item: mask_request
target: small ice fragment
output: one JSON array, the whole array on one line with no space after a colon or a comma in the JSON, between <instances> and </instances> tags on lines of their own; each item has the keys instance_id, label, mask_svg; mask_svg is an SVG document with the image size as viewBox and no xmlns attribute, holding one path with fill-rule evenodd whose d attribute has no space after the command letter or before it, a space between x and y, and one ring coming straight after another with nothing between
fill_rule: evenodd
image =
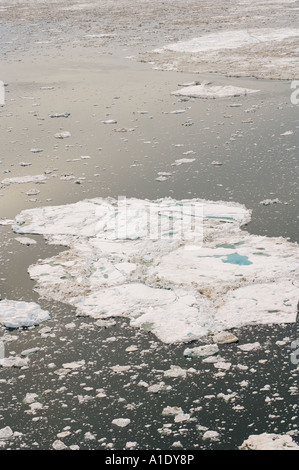
<instances>
[{"instance_id":1,"label":"small ice fragment","mask_svg":"<svg viewBox=\"0 0 299 470\"><path fill-rule=\"evenodd\" d=\"M70 369L74 370L80 368L85 365L85 360L81 360L82 361L76 361L68 363L65 363L62 365L64 369Z\"/></svg>"},{"instance_id":2,"label":"small ice fragment","mask_svg":"<svg viewBox=\"0 0 299 470\"><path fill-rule=\"evenodd\" d=\"M217 344L207 344L209 345L205 345L197 347L192 348L188 348L184 350L184 356L187 356L195 358L203 357L203 358L214 355L218 354L219 350Z\"/></svg>"},{"instance_id":3,"label":"small ice fragment","mask_svg":"<svg viewBox=\"0 0 299 470\"><path fill-rule=\"evenodd\" d=\"M26 237L16 237L15 240L19 242L21 244L29 246L29 245L33 245L37 243L36 240Z\"/></svg>"},{"instance_id":4,"label":"small ice fragment","mask_svg":"<svg viewBox=\"0 0 299 470\"><path fill-rule=\"evenodd\" d=\"M0 429L0 440L5 440L9 439L13 436L13 432L11 428L9 426L3 427L5 428Z\"/></svg>"},{"instance_id":5,"label":"small ice fragment","mask_svg":"<svg viewBox=\"0 0 299 470\"><path fill-rule=\"evenodd\" d=\"M257 349L259 349L261 345L260 344L259 342L255 342L253 343L249 343L241 345L238 346L239 349L246 352L251 351Z\"/></svg>"}]
</instances>

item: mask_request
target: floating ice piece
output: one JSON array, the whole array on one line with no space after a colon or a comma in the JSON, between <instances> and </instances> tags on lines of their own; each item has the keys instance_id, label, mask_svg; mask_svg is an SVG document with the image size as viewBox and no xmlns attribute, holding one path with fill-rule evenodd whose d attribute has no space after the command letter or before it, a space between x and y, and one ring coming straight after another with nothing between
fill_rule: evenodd
<instances>
[{"instance_id":1,"label":"floating ice piece","mask_svg":"<svg viewBox=\"0 0 299 470\"><path fill-rule=\"evenodd\" d=\"M203 358L211 356L218 354L219 350L217 344L207 344L209 345L205 345L192 348L188 348L184 350L184 356L188 356L194 358L196 358L203 357Z\"/></svg>"},{"instance_id":2,"label":"floating ice piece","mask_svg":"<svg viewBox=\"0 0 299 470\"><path fill-rule=\"evenodd\" d=\"M1 183L5 185L16 184L37 183L35 184L44 183L47 179L46 175L39 175L29 176L15 177L3 179Z\"/></svg>"},{"instance_id":3,"label":"floating ice piece","mask_svg":"<svg viewBox=\"0 0 299 470\"><path fill-rule=\"evenodd\" d=\"M299 36L299 29L283 28L273 28L269 29L263 28L255 28L257 29L235 30L230 30L221 32L213 33L192 39L188 41L182 41L164 46L164 49L158 49L157 52L162 52L166 50L191 53L216 51L224 49L234 49L242 47L250 47L255 44L266 42L281 41L287 38Z\"/></svg>"},{"instance_id":4,"label":"floating ice piece","mask_svg":"<svg viewBox=\"0 0 299 470\"><path fill-rule=\"evenodd\" d=\"M285 133L280 134L281 136L285 136L292 135L294 132L291 130L287 131L283 132Z\"/></svg>"},{"instance_id":5,"label":"floating ice piece","mask_svg":"<svg viewBox=\"0 0 299 470\"><path fill-rule=\"evenodd\" d=\"M260 204L267 206L267 205L276 204L283 203L277 198L273 199L267 199L260 201Z\"/></svg>"},{"instance_id":6,"label":"floating ice piece","mask_svg":"<svg viewBox=\"0 0 299 470\"><path fill-rule=\"evenodd\" d=\"M190 86L186 87L173 92L171 94L178 96L186 96L194 98L223 98L241 96L245 96L245 95L258 92L259 90L237 87L229 85L221 86L201 84L202 85Z\"/></svg>"},{"instance_id":7,"label":"floating ice piece","mask_svg":"<svg viewBox=\"0 0 299 470\"><path fill-rule=\"evenodd\" d=\"M299 446L295 443L290 435L282 435L270 433L264 433L257 435L250 435L247 440L245 440L239 448L241 450L299 450Z\"/></svg>"},{"instance_id":8,"label":"floating ice piece","mask_svg":"<svg viewBox=\"0 0 299 470\"><path fill-rule=\"evenodd\" d=\"M215 333L217 334L213 335L213 339L214 343L223 344L227 344L235 342L239 341L238 340L238 339L235 335L231 333L226 331L221 331L223 332Z\"/></svg>"},{"instance_id":9,"label":"floating ice piece","mask_svg":"<svg viewBox=\"0 0 299 470\"><path fill-rule=\"evenodd\" d=\"M5 299L0 302L0 324L1 324L8 328L17 328L25 326L26 327L30 326L37 325L42 322L50 319L49 312L41 309L39 305L33 302L16 301Z\"/></svg>"},{"instance_id":10,"label":"floating ice piece","mask_svg":"<svg viewBox=\"0 0 299 470\"><path fill-rule=\"evenodd\" d=\"M15 222L12 219L0 218L0 226L4 226L11 225Z\"/></svg>"},{"instance_id":11,"label":"floating ice piece","mask_svg":"<svg viewBox=\"0 0 299 470\"><path fill-rule=\"evenodd\" d=\"M26 393L26 395L23 401L26 404L31 404L35 402L36 400L37 397L38 399L38 394L34 393Z\"/></svg>"},{"instance_id":12,"label":"floating ice piece","mask_svg":"<svg viewBox=\"0 0 299 470\"><path fill-rule=\"evenodd\" d=\"M67 450L68 448L62 441L58 439L53 442L52 446L54 450Z\"/></svg>"},{"instance_id":13,"label":"floating ice piece","mask_svg":"<svg viewBox=\"0 0 299 470\"><path fill-rule=\"evenodd\" d=\"M171 416L183 413L183 411L181 407L173 406L174 407L168 406L162 410L162 415L165 416Z\"/></svg>"},{"instance_id":14,"label":"floating ice piece","mask_svg":"<svg viewBox=\"0 0 299 470\"><path fill-rule=\"evenodd\" d=\"M65 363L61 366L66 369L70 369L73 370L78 369L84 366L85 364L85 360L81 360L76 362L76 361L68 363Z\"/></svg>"},{"instance_id":15,"label":"floating ice piece","mask_svg":"<svg viewBox=\"0 0 299 470\"><path fill-rule=\"evenodd\" d=\"M16 237L15 240L24 245L28 245L27 246L31 245L35 245L37 243L36 240L33 239L28 237Z\"/></svg>"},{"instance_id":16,"label":"floating ice piece","mask_svg":"<svg viewBox=\"0 0 299 470\"><path fill-rule=\"evenodd\" d=\"M67 113L60 113L50 114L50 118L58 118L62 117L67 118L70 116L70 113L66 112Z\"/></svg>"},{"instance_id":17,"label":"floating ice piece","mask_svg":"<svg viewBox=\"0 0 299 470\"><path fill-rule=\"evenodd\" d=\"M216 431L211 431L210 430L206 431L203 435L202 438L206 440L207 439L214 440L218 440L220 436L220 434Z\"/></svg>"},{"instance_id":18,"label":"floating ice piece","mask_svg":"<svg viewBox=\"0 0 299 470\"><path fill-rule=\"evenodd\" d=\"M33 153L39 153L43 152L43 149L35 148L33 148L29 150Z\"/></svg>"},{"instance_id":19,"label":"floating ice piece","mask_svg":"<svg viewBox=\"0 0 299 470\"><path fill-rule=\"evenodd\" d=\"M23 358L12 356L13 357L9 357L0 359L0 367L8 368L13 367L19 368L26 367L28 366L29 360L26 356L26 358Z\"/></svg>"},{"instance_id":20,"label":"floating ice piece","mask_svg":"<svg viewBox=\"0 0 299 470\"><path fill-rule=\"evenodd\" d=\"M8 426L4 427L5 428L0 429L0 440L7 440L13 437L13 433L12 429Z\"/></svg>"},{"instance_id":21,"label":"floating ice piece","mask_svg":"<svg viewBox=\"0 0 299 470\"><path fill-rule=\"evenodd\" d=\"M110 120L106 120L102 121L102 123L107 124L117 124L117 121L112 119Z\"/></svg>"},{"instance_id":22,"label":"floating ice piece","mask_svg":"<svg viewBox=\"0 0 299 470\"><path fill-rule=\"evenodd\" d=\"M248 352L254 350L259 349L261 346L259 342L253 342L255 343L250 343L239 345L238 348L243 351Z\"/></svg>"},{"instance_id":23,"label":"floating ice piece","mask_svg":"<svg viewBox=\"0 0 299 470\"><path fill-rule=\"evenodd\" d=\"M183 158L181 159L177 159L173 164L172 162L172 166L180 166L182 164L187 163L191 163L196 160L194 159L187 158Z\"/></svg>"},{"instance_id":24,"label":"floating ice piece","mask_svg":"<svg viewBox=\"0 0 299 470\"><path fill-rule=\"evenodd\" d=\"M164 376L167 377L174 377L172 378L181 377L186 377L187 373L187 370L175 365L171 365L169 369L164 372Z\"/></svg>"}]
</instances>

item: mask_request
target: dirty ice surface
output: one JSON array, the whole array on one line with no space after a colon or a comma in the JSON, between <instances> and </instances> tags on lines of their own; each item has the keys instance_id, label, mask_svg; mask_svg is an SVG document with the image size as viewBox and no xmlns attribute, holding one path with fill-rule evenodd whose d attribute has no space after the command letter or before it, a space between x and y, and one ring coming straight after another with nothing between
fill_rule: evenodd
<instances>
[{"instance_id":1,"label":"dirty ice surface","mask_svg":"<svg viewBox=\"0 0 299 470\"><path fill-rule=\"evenodd\" d=\"M97 320L120 316L129 317L132 326L151 331L164 343L186 342L205 337L209 334L250 324L294 323L298 296L299 246L281 238L274 238L252 235L243 230L242 226L250 220L251 212L238 203L216 202L196 199L179 201L168 198L152 201L134 199L120 200L95 198L68 205L36 208L22 211L16 218L12 229L19 234L42 234L48 243L68 246L65 250L51 258L40 260L29 268L30 277L36 281L36 289L42 297L67 303L75 307L78 315L91 317Z\"/></svg>"}]
</instances>

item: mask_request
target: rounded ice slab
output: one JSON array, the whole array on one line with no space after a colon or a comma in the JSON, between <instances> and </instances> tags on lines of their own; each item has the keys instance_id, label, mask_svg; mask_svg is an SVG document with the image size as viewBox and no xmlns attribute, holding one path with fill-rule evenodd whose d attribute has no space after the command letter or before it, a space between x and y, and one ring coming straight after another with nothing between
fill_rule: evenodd
<instances>
[{"instance_id":1,"label":"rounded ice slab","mask_svg":"<svg viewBox=\"0 0 299 470\"><path fill-rule=\"evenodd\" d=\"M0 302L0 324L1 324L8 328L16 328L33 326L50 319L49 312L41 309L39 305L33 302L16 301L5 299Z\"/></svg>"}]
</instances>

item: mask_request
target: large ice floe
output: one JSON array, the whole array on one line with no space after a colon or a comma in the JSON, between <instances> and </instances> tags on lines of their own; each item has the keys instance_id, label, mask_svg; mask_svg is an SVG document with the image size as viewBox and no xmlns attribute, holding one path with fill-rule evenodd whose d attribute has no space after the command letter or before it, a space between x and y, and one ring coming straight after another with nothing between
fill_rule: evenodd
<instances>
[{"instance_id":1,"label":"large ice floe","mask_svg":"<svg viewBox=\"0 0 299 470\"><path fill-rule=\"evenodd\" d=\"M42 234L50 244L59 244L67 247L56 256L38 261L28 269L31 278L36 281L36 288L41 296L67 303L76 308L78 315L92 317L97 320L112 317L128 317L132 326L150 330L164 343L187 342L198 339L205 339L207 335L250 324L263 324L295 322L298 297L298 280L299 252L298 245L281 238L272 238L250 234L241 227L251 219L251 211L242 205L231 202L215 202L197 199L179 201L168 198L152 201L133 199L109 199L95 198L67 205L36 208L22 211L16 218L12 229L19 234Z\"/></svg>"}]
</instances>

